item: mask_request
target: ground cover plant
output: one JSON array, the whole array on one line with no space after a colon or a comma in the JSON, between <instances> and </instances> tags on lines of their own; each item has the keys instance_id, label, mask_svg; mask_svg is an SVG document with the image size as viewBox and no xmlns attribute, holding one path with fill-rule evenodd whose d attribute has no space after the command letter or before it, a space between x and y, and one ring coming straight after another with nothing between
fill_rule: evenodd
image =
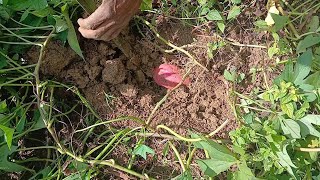
<instances>
[{"instance_id":1,"label":"ground cover plant","mask_svg":"<svg viewBox=\"0 0 320 180\"><path fill-rule=\"evenodd\" d=\"M142 3L141 12L134 18L125 32L112 42L100 42L81 38L76 29L76 20L91 13L95 7L88 1L62 0L36 0L0 0L0 174L5 179L319 179L320 123L320 34L319 17L320 1L244 1L236 0L214 1L208 0L186 1L166 0L156 1L146 0Z\"/></svg>"}]
</instances>

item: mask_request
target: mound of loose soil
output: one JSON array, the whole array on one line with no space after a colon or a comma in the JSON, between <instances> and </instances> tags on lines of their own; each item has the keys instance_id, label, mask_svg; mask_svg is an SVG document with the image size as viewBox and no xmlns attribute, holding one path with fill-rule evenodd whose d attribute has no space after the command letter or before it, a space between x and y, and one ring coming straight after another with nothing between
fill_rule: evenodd
<instances>
[{"instance_id":1,"label":"mound of loose soil","mask_svg":"<svg viewBox=\"0 0 320 180\"><path fill-rule=\"evenodd\" d=\"M127 41L133 48L134 58L128 59L113 43L82 39L81 46L85 56L85 60L81 59L69 48L64 47L56 41L49 44L41 69L45 79L49 76L67 83L71 83L79 88L94 108L103 118L108 119L124 116L134 116L143 119L147 118L158 101L166 94L166 90L155 83L152 78L152 72L154 68L163 63L175 64L183 69L188 65L189 60L181 54L170 55L161 53L150 41L136 37L128 34ZM229 87L223 76L223 70L234 68L251 78L249 72L252 67L263 67L269 63L265 49L233 46L228 45L216 53L214 59L208 59L206 51L207 43L219 40L209 33L197 32L191 35L191 29L177 22L162 20L158 27L161 34L172 42L181 45L190 43L189 51L193 53L200 63L205 64L209 71L205 71L199 67L194 68L190 76L192 84L187 87L181 87L175 91L157 112L152 121L153 126L164 124L183 134L190 130L203 133L208 133L214 130L227 119L232 120L227 127L218 134L219 137L227 137L227 133L237 125L230 107L228 96ZM226 37L244 44L264 44L268 35L261 33L243 31L241 28L250 28L241 24L228 30ZM35 48L27 53L27 57L34 64L39 52ZM241 91L250 91L253 86L260 85L262 79L258 77L256 81L248 87L243 83ZM114 125L123 127L136 126L133 122L126 121ZM197 41L192 42L193 38Z\"/></svg>"}]
</instances>

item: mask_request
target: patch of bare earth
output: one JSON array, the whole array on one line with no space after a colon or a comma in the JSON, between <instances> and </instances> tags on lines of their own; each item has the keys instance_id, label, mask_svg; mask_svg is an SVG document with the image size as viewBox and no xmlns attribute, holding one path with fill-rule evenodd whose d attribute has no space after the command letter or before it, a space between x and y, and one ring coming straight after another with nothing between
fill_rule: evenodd
<instances>
[{"instance_id":1,"label":"patch of bare earth","mask_svg":"<svg viewBox=\"0 0 320 180\"><path fill-rule=\"evenodd\" d=\"M189 66L190 60L180 53L166 54L162 53L154 44L159 44L162 48L168 49L153 38L150 32L146 30L147 39L136 36L132 32L126 35L127 41L134 49L134 57L130 59L126 58L113 43L82 39L81 46L85 56L85 60L81 59L69 48L63 47L58 41L50 43L42 67L42 78L50 77L77 86L101 117L106 120L123 116L134 116L143 119L147 119L155 105L166 93L166 89L159 86L152 80L152 70L162 63L174 64L184 69ZM163 124L184 135L191 131L207 134L213 131L226 120L230 120L229 124L217 134L215 138L228 138L228 132L236 128L238 124L230 107L229 92L232 85L223 78L224 69L235 69L240 73L246 74L246 80L235 87L240 92L251 92L255 86L263 86L265 81L270 82L274 75L269 73L267 68L274 62L268 58L266 49L254 47L247 47L229 44L215 52L213 60L207 57L207 43L222 40L216 36L214 29L206 32L183 26L179 21L162 17L156 21L160 34L174 44L183 45L190 44L186 49L194 55L199 62L207 67L208 71L198 67L193 68L190 75L191 83L188 87L183 86L174 91L168 99L155 114L151 124L153 127ZM222 38L242 44L261 45L267 45L270 34L253 31L252 9L247 8L227 31ZM146 161L137 161L134 165L138 170L149 169L156 178L164 178L165 174L176 174L179 170L178 164L170 164L171 168L167 169L163 166L167 157L161 155L164 144L157 138L150 140L150 146L156 150L156 158L150 158ZM136 127L140 125L132 121L123 121L112 124L118 128L130 127ZM25 55L33 64L37 58L37 49L33 49ZM126 164L129 159L121 154L126 153L125 148L120 148L119 152L115 151L112 156L121 156L125 158L119 160ZM253 76L250 68L264 69L265 77L260 72ZM110 99L106 97L115 97Z\"/></svg>"}]
</instances>

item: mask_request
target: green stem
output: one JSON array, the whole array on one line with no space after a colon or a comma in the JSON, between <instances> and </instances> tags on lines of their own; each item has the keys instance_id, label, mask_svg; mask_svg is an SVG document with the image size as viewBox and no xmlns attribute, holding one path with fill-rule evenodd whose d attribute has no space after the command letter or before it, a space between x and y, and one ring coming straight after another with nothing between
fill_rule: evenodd
<instances>
[{"instance_id":1,"label":"green stem","mask_svg":"<svg viewBox=\"0 0 320 180\"><path fill-rule=\"evenodd\" d=\"M185 172L186 171L186 167L180 155L180 154L174 145L169 141L168 142L170 146L173 150L176 156L177 157L183 172Z\"/></svg>"}]
</instances>

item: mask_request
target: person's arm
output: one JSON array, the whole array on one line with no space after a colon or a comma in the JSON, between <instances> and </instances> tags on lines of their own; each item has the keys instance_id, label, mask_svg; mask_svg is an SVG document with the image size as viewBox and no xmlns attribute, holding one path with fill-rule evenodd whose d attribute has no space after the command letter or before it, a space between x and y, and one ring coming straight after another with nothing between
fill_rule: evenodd
<instances>
[{"instance_id":1,"label":"person's arm","mask_svg":"<svg viewBox=\"0 0 320 180\"><path fill-rule=\"evenodd\" d=\"M121 31L129 22L132 17L139 9L142 0L103 0L102 4L98 8L95 12L85 19L78 19L79 29L80 33L86 38L92 39L103 40L108 41L118 36Z\"/></svg>"}]
</instances>

